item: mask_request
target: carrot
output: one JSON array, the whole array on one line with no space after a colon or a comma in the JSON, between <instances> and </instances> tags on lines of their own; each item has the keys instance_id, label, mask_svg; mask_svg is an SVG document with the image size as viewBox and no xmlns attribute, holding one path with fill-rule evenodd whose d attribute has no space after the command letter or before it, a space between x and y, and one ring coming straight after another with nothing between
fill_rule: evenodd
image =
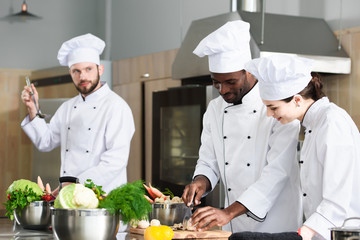
<instances>
[{"instance_id":1,"label":"carrot","mask_svg":"<svg viewBox=\"0 0 360 240\"><path fill-rule=\"evenodd\" d=\"M45 189L45 188L41 179L39 175L37 178L37 182L38 186L42 189L43 192Z\"/></svg>"},{"instance_id":2,"label":"carrot","mask_svg":"<svg viewBox=\"0 0 360 240\"><path fill-rule=\"evenodd\" d=\"M151 190L151 191L155 196L160 198L165 196L161 191L156 188L151 186L151 183L149 183L149 187Z\"/></svg>"},{"instance_id":3,"label":"carrot","mask_svg":"<svg viewBox=\"0 0 360 240\"><path fill-rule=\"evenodd\" d=\"M151 203L155 202L153 201L155 200L153 200L149 197L146 195L143 196Z\"/></svg>"},{"instance_id":4,"label":"carrot","mask_svg":"<svg viewBox=\"0 0 360 240\"><path fill-rule=\"evenodd\" d=\"M152 191L151 191L150 187L146 186L148 185L143 184L143 185L149 194L152 199L155 199L156 197Z\"/></svg>"}]
</instances>

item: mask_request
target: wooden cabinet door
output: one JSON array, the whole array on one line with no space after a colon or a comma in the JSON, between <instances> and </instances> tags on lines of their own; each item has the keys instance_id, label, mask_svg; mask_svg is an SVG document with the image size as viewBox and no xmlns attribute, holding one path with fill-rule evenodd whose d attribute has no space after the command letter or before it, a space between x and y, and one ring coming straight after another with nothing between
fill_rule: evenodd
<instances>
[{"instance_id":1,"label":"wooden cabinet door","mask_svg":"<svg viewBox=\"0 0 360 240\"><path fill-rule=\"evenodd\" d=\"M143 137L142 111L142 82L134 82L136 83L131 83L119 85L113 87L114 92L118 94L127 102L131 109L134 118L135 126L135 132L131 142L130 154L127 169L127 174L128 182L132 182L136 180L142 179L143 162L142 160L143 150L142 141Z\"/></svg>"},{"instance_id":2,"label":"wooden cabinet door","mask_svg":"<svg viewBox=\"0 0 360 240\"><path fill-rule=\"evenodd\" d=\"M152 170L152 144L158 144L156 143L152 143L152 110L153 96L153 92L158 91L167 90L168 88L181 86L181 80L174 80L170 78L165 79L155 80L150 81L146 81L144 84L144 117L145 125L144 123L145 129L145 178L146 182L151 182Z\"/></svg>"}]
</instances>

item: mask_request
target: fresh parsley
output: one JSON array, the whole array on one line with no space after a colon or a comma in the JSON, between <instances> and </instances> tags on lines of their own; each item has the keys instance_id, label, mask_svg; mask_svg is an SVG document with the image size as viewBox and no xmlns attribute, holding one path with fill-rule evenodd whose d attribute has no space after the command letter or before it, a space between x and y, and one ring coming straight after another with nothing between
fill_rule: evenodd
<instances>
[{"instance_id":1,"label":"fresh parsley","mask_svg":"<svg viewBox=\"0 0 360 240\"><path fill-rule=\"evenodd\" d=\"M93 190L96 196L99 200L102 200L106 193L106 192L102 190L102 186L96 185L91 179L87 179L85 183L84 182L84 186L88 188Z\"/></svg>"},{"instance_id":2,"label":"fresh parsley","mask_svg":"<svg viewBox=\"0 0 360 240\"><path fill-rule=\"evenodd\" d=\"M6 216L12 220L14 219L14 211L17 211L17 213L21 214L21 211L32 202L41 200L41 195L35 193L32 189L33 188L28 188L28 186L27 185L23 191L16 190L11 192L7 192L8 196L7 195L8 200L4 203L3 204L6 208L6 212L5 216Z\"/></svg>"}]
</instances>

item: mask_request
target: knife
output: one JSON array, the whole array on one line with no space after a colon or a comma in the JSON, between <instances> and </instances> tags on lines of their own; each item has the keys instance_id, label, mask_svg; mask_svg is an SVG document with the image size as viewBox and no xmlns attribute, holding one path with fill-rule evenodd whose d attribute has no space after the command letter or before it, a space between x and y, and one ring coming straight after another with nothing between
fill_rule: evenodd
<instances>
[{"instance_id":1,"label":"knife","mask_svg":"<svg viewBox=\"0 0 360 240\"><path fill-rule=\"evenodd\" d=\"M186 206L184 215L183 220L183 227L185 231L186 229L189 224L189 220L192 216L192 209L194 205L195 204L191 203L190 206L187 207Z\"/></svg>"}]
</instances>

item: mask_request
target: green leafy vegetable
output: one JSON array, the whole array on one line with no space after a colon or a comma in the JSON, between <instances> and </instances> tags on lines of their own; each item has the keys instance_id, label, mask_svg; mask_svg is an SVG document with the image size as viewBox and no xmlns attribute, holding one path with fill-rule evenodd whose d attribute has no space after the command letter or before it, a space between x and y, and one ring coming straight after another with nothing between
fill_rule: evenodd
<instances>
[{"instance_id":1,"label":"green leafy vegetable","mask_svg":"<svg viewBox=\"0 0 360 240\"><path fill-rule=\"evenodd\" d=\"M102 190L102 186L96 185L91 179L87 179L85 183L84 182L84 186L88 188L93 190L96 195L96 197L100 200L102 200L104 195L106 194L106 192Z\"/></svg>"},{"instance_id":2,"label":"green leafy vegetable","mask_svg":"<svg viewBox=\"0 0 360 240\"><path fill-rule=\"evenodd\" d=\"M34 192L32 188L28 188L28 186L24 186L26 187L22 189L24 190L19 190L7 191L8 197L8 198L7 202L3 203L6 207L6 212L5 216L6 216L12 220L14 219L14 215L13 214L15 210L19 213L28 205L32 202L36 201L40 201L41 199L42 193L41 196L38 192Z\"/></svg>"},{"instance_id":3,"label":"green leafy vegetable","mask_svg":"<svg viewBox=\"0 0 360 240\"><path fill-rule=\"evenodd\" d=\"M129 223L131 219L138 220L148 218L148 214L152 211L152 206L144 196L145 192L145 189L141 180L139 180L134 182L125 184L119 187L114 189L108 194L104 200L100 202L100 208L106 208L109 212L113 214L120 211L122 220L125 224Z\"/></svg>"},{"instance_id":4,"label":"green leafy vegetable","mask_svg":"<svg viewBox=\"0 0 360 240\"><path fill-rule=\"evenodd\" d=\"M165 188L165 191L161 193L163 193L165 195L169 195L171 199L175 196L174 195L170 189L169 188Z\"/></svg>"}]
</instances>

